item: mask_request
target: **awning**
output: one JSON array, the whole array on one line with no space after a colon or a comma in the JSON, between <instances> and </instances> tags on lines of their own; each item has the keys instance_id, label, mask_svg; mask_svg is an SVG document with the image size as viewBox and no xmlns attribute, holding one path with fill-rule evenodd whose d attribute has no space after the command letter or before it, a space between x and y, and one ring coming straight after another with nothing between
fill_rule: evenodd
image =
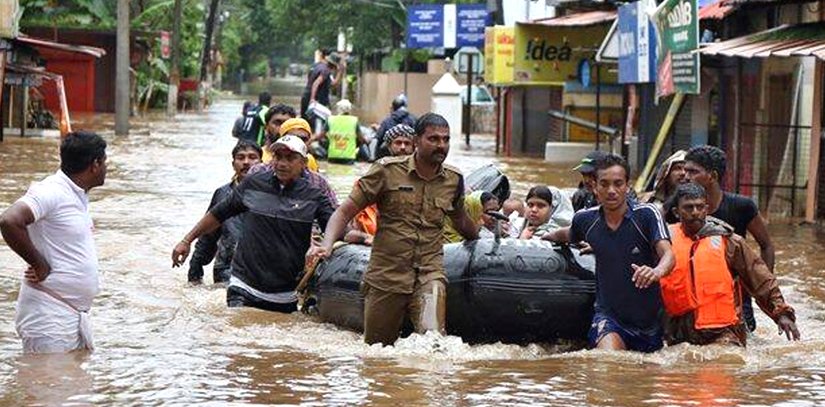
<instances>
[{"instance_id":1,"label":"awning","mask_svg":"<svg viewBox=\"0 0 825 407\"><path fill-rule=\"evenodd\" d=\"M714 0L716 1L705 2L708 4L701 5L698 12L699 21L709 19L718 20L722 20L736 10L736 6L732 4L729 0Z\"/></svg>"},{"instance_id":2,"label":"awning","mask_svg":"<svg viewBox=\"0 0 825 407\"><path fill-rule=\"evenodd\" d=\"M754 58L779 57L799 57L812 56L825 60L825 22L816 22L796 25L785 25L772 29L724 41L706 45L698 51L705 55L714 55L732 57Z\"/></svg>"},{"instance_id":3,"label":"awning","mask_svg":"<svg viewBox=\"0 0 825 407\"><path fill-rule=\"evenodd\" d=\"M617 17L617 11L613 10L609 11L592 11L572 14L556 17L533 20L522 24L531 24L560 27L575 27L595 25L614 21Z\"/></svg>"},{"instance_id":4,"label":"awning","mask_svg":"<svg viewBox=\"0 0 825 407\"><path fill-rule=\"evenodd\" d=\"M104 49L95 47L80 45L74 45L59 43L31 37L22 34L13 40L34 47L40 47L74 53L78 53L90 55L96 58L100 58L106 54Z\"/></svg>"}]
</instances>

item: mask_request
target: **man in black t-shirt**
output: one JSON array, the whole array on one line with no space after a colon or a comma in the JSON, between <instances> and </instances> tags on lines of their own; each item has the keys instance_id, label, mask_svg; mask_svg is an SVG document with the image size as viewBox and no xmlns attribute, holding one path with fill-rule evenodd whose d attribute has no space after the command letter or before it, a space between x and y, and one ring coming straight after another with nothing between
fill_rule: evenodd
<instances>
[{"instance_id":1,"label":"man in black t-shirt","mask_svg":"<svg viewBox=\"0 0 825 407\"><path fill-rule=\"evenodd\" d=\"M321 49L321 59L312 66L307 76L307 82L301 100L301 108L300 115L314 127L314 119L307 114L307 110L311 103L316 102L329 108L330 106L330 90L339 83L346 68L346 58L339 57L335 58L329 54L329 50Z\"/></svg>"},{"instance_id":2,"label":"man in black t-shirt","mask_svg":"<svg viewBox=\"0 0 825 407\"><path fill-rule=\"evenodd\" d=\"M685 170L687 179L704 187L707 192L708 214L729 224L734 228L735 233L743 237L749 232L759 244L761 257L773 273L775 258L775 251L763 219L760 214L757 206L753 200L745 196L723 191L721 187L721 182L726 170L726 155L721 149L707 145L694 147L689 150L685 158ZM752 332L757 327L753 312L752 302L747 294L743 292L743 316L748 327Z\"/></svg>"}]
</instances>

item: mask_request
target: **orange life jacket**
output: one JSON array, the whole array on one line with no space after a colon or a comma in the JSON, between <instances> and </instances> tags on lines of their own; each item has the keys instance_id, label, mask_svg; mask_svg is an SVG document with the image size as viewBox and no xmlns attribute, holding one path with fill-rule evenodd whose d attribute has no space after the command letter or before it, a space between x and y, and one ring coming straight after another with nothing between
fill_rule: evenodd
<instances>
[{"instance_id":1,"label":"orange life jacket","mask_svg":"<svg viewBox=\"0 0 825 407\"><path fill-rule=\"evenodd\" d=\"M695 329L719 328L737 324L739 320L735 304L735 292L738 286L734 281L726 260L727 238L719 235L704 237L696 241L685 235L680 224L670 225L675 264L673 271L667 276L659 280L665 309L670 316L678 316L694 311Z\"/></svg>"}]
</instances>

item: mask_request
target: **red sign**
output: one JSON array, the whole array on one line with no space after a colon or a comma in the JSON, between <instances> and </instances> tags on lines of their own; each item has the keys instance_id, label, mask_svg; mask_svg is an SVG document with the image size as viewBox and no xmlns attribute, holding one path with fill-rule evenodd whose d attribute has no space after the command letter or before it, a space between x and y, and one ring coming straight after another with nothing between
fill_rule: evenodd
<instances>
[{"instance_id":1,"label":"red sign","mask_svg":"<svg viewBox=\"0 0 825 407\"><path fill-rule=\"evenodd\" d=\"M167 59L171 56L170 44L170 33L167 31L160 31L160 42L161 54L162 58Z\"/></svg>"}]
</instances>

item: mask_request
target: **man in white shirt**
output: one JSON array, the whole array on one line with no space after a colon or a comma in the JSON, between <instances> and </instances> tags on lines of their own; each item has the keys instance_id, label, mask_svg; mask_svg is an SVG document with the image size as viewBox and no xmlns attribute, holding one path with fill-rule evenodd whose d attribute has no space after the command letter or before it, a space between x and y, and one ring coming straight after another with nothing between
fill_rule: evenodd
<instances>
[{"instance_id":1,"label":"man in white shirt","mask_svg":"<svg viewBox=\"0 0 825 407\"><path fill-rule=\"evenodd\" d=\"M0 231L8 246L28 264L18 298L16 321L16 329L22 340L25 353L51 353L93 348L88 312L94 297L99 290L97 253L93 239L93 225L89 212L88 190L104 184L107 169L106 142L97 134L86 132L75 132L67 135L60 145L61 169L39 182L33 183L26 194L0 215Z\"/></svg>"}]
</instances>

